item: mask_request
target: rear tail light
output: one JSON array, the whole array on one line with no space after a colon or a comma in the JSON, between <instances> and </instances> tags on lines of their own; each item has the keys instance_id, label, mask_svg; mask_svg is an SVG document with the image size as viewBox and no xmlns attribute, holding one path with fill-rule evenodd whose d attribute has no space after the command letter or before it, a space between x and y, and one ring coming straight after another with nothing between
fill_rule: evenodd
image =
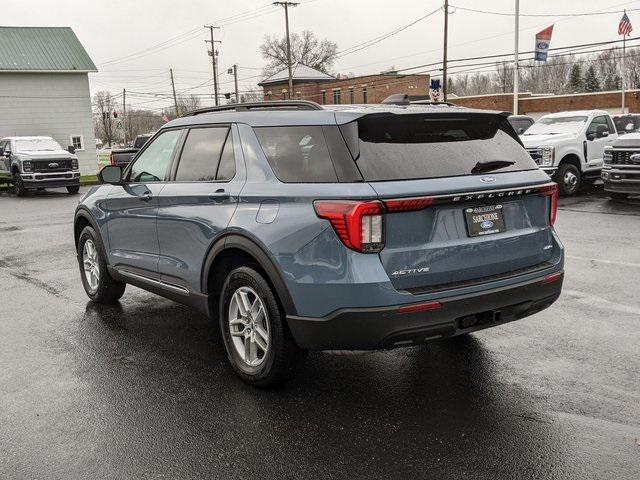
<instances>
[{"instance_id":1,"label":"rear tail light","mask_svg":"<svg viewBox=\"0 0 640 480\"><path fill-rule=\"evenodd\" d=\"M336 233L345 246L357 251L365 253L376 253L381 251L384 246L384 206L382 202L375 201L319 200L314 202L314 207L318 217L326 219L330 222Z\"/></svg>"},{"instance_id":2,"label":"rear tail light","mask_svg":"<svg viewBox=\"0 0 640 480\"><path fill-rule=\"evenodd\" d=\"M421 210L429 206L435 201L435 197L415 197L413 198L406 198L387 200L385 201L385 205L389 213L404 212Z\"/></svg>"},{"instance_id":3,"label":"rear tail light","mask_svg":"<svg viewBox=\"0 0 640 480\"><path fill-rule=\"evenodd\" d=\"M115 161L115 157L113 152L111 152L110 155L109 160L111 165L114 166L116 165Z\"/></svg>"},{"instance_id":4,"label":"rear tail light","mask_svg":"<svg viewBox=\"0 0 640 480\"><path fill-rule=\"evenodd\" d=\"M558 186L555 182L551 184L540 187L539 194L549 196L551 197L550 205L549 220L549 224L553 226L555 223L557 217L558 201Z\"/></svg>"}]
</instances>

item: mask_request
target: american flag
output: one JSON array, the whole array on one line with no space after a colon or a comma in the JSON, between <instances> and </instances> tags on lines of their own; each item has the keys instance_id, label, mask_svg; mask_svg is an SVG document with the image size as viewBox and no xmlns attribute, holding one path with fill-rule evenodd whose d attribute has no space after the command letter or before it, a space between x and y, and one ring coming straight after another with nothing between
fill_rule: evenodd
<instances>
[{"instance_id":1,"label":"american flag","mask_svg":"<svg viewBox=\"0 0 640 480\"><path fill-rule=\"evenodd\" d=\"M633 31L632 26L628 16L627 17L626 10L619 24L618 33L619 35L628 36Z\"/></svg>"}]
</instances>

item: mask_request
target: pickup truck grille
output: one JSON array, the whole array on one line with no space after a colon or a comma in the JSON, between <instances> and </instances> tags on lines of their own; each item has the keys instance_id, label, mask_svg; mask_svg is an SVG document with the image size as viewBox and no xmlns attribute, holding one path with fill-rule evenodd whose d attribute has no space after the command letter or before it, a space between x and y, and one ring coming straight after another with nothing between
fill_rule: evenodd
<instances>
[{"instance_id":1,"label":"pickup truck grille","mask_svg":"<svg viewBox=\"0 0 640 480\"><path fill-rule=\"evenodd\" d=\"M619 151L613 150L612 153L612 159L611 164L620 165L631 165L640 166L640 163L636 163L631 161L630 157L635 154L640 153L640 148L638 151L620 150Z\"/></svg>"},{"instance_id":2,"label":"pickup truck grille","mask_svg":"<svg viewBox=\"0 0 640 480\"><path fill-rule=\"evenodd\" d=\"M72 164L71 160L67 159L55 159L51 160L34 160L31 162L33 171L37 173L64 172L72 170Z\"/></svg>"},{"instance_id":3,"label":"pickup truck grille","mask_svg":"<svg viewBox=\"0 0 640 480\"><path fill-rule=\"evenodd\" d=\"M538 148L529 148L525 150L529 153L529 154L536 164L540 164L542 159L542 150Z\"/></svg>"}]
</instances>

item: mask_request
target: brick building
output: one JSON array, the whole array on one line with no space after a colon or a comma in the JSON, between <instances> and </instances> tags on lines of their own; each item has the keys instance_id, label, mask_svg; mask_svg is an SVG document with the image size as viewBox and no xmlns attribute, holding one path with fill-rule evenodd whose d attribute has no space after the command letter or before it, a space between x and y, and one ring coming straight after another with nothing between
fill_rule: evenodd
<instances>
[{"instance_id":1,"label":"brick building","mask_svg":"<svg viewBox=\"0 0 640 480\"><path fill-rule=\"evenodd\" d=\"M602 92L558 95L550 94L538 95L527 92L519 94L519 113L530 115L536 119L548 113L576 110L603 109L613 114L621 113L621 91ZM507 93L505 94L493 94L459 97L449 96L449 101L459 106L502 111L513 111L513 94ZM634 113L640 111L640 90L628 90L625 96L626 111Z\"/></svg>"},{"instance_id":2,"label":"brick building","mask_svg":"<svg viewBox=\"0 0 640 480\"><path fill-rule=\"evenodd\" d=\"M413 97L428 98L430 75L401 75L394 72L346 78L334 77L297 62L292 69L294 92L293 98L311 100L321 104L354 104L379 103L391 94L406 93ZM288 69L285 69L258 83L263 88L264 100L280 100L290 98L288 90Z\"/></svg>"}]
</instances>

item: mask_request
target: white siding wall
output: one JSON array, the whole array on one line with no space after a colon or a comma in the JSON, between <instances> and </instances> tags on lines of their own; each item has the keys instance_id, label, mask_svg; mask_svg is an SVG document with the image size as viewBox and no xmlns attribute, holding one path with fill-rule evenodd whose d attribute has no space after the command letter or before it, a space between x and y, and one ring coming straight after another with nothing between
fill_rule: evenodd
<instances>
[{"instance_id":1,"label":"white siding wall","mask_svg":"<svg viewBox=\"0 0 640 480\"><path fill-rule=\"evenodd\" d=\"M83 135L84 150L77 153L82 174L96 174L97 165L88 77L87 73L8 73L0 72L0 137L19 135L36 135L51 136L65 148L71 144L71 135Z\"/></svg>"}]
</instances>

